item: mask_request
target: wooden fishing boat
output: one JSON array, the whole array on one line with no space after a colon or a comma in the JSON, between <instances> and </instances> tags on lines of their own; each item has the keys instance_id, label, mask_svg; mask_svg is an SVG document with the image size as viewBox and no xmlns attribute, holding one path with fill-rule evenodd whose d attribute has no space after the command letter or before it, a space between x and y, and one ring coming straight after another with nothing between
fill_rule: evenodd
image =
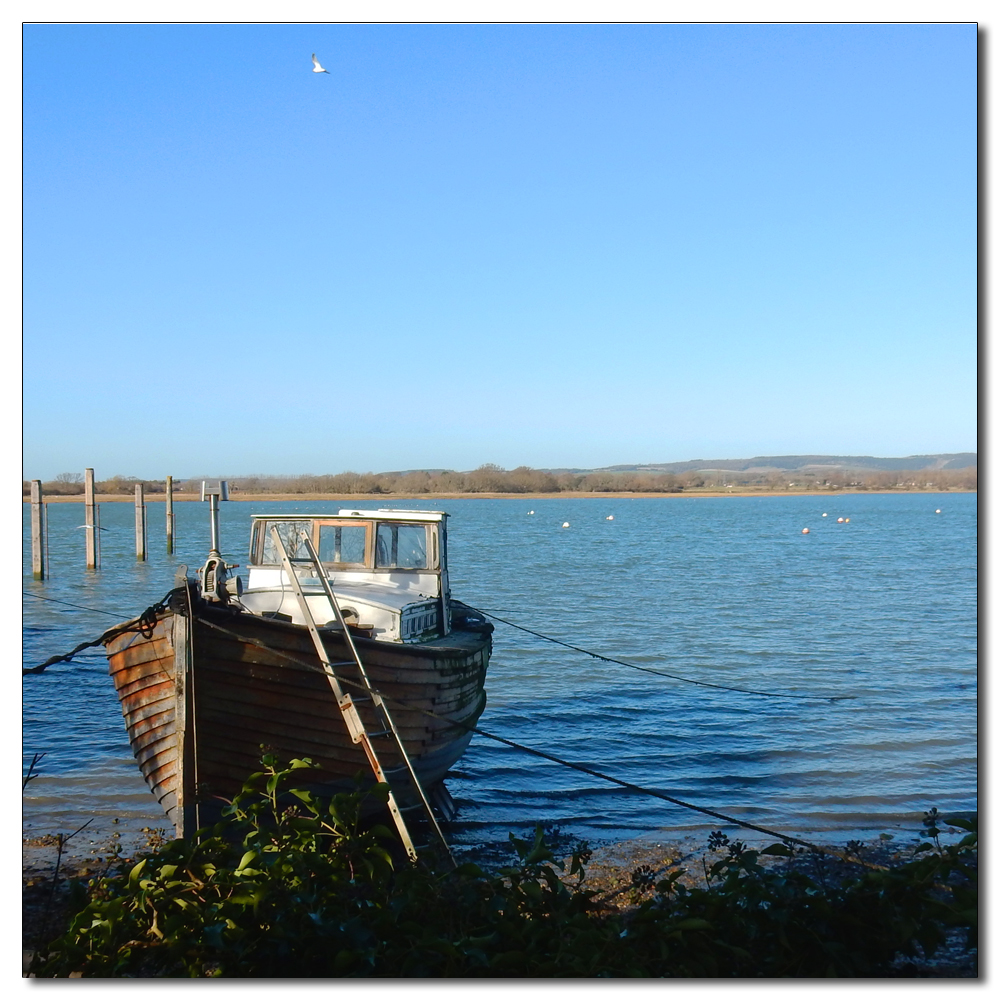
<instances>
[{"instance_id":1,"label":"wooden fishing boat","mask_svg":"<svg viewBox=\"0 0 1000 1000\"><path fill-rule=\"evenodd\" d=\"M388 510L343 510L333 514L253 517L248 583L232 576L218 551L216 509L213 504L213 550L197 581L184 576L166 599L141 618L107 632L106 649L133 751L145 780L181 837L215 820L249 774L259 769L262 747L285 759L309 757L320 769L308 772L312 786L325 793L354 788L360 771L374 782L370 759L374 752L401 810L429 801L447 819L454 808L443 779L465 750L485 705L484 681L491 650L492 626L476 611L452 599L448 588L446 513Z\"/></svg>"}]
</instances>

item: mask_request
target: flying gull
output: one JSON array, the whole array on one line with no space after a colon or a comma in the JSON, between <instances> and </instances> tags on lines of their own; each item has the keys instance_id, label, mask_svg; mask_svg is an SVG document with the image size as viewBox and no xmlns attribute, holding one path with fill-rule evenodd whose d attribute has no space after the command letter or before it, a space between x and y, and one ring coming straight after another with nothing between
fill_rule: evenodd
<instances>
[{"instance_id":1,"label":"flying gull","mask_svg":"<svg viewBox=\"0 0 1000 1000\"><path fill-rule=\"evenodd\" d=\"M325 70L321 65L317 59L315 53L312 54L313 72L316 73L329 73L329 71Z\"/></svg>"}]
</instances>

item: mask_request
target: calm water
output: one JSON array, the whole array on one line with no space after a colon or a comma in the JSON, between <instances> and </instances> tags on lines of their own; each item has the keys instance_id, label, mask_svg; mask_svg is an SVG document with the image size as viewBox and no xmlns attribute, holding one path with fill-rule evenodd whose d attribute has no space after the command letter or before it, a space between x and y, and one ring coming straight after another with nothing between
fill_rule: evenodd
<instances>
[{"instance_id":1,"label":"calm water","mask_svg":"<svg viewBox=\"0 0 1000 1000\"><path fill-rule=\"evenodd\" d=\"M771 692L816 695L816 700L769 698L705 688L608 664L498 624L482 729L664 793L781 831L836 842L886 831L909 836L925 809L970 810L977 808L976 495L907 494L828 497L589 499L468 499L387 503L448 511L453 596L533 629L603 654L698 680ZM135 766L103 654L93 650L24 680L24 752L47 754L25 797L26 833L69 832L93 816L91 842L110 830L165 825ZM162 502L149 504L150 562L135 563L132 503L102 504L102 570L84 571L83 504L49 504L51 580L31 581L25 504L25 592L112 613L107 616L25 596L25 666L67 650L143 609L171 588L178 564L200 565L208 548L207 504L177 504L178 554L165 556ZM494 844L546 822L595 844L658 831L660 837L700 833L723 824L668 803L633 793L477 736L448 783L461 811L451 835L458 845ZM222 544L230 560L245 564L250 514L268 511L303 512L336 509L340 503L234 503L222 504Z\"/></svg>"}]
</instances>

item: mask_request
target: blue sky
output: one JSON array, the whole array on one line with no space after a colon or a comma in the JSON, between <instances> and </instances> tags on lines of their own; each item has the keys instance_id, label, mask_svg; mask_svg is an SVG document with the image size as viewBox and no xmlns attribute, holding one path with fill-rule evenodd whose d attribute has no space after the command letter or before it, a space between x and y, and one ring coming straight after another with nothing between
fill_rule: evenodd
<instances>
[{"instance_id":1,"label":"blue sky","mask_svg":"<svg viewBox=\"0 0 1000 1000\"><path fill-rule=\"evenodd\" d=\"M24 280L25 477L44 478L93 465L99 477L359 471L502 464L559 467L798 453L902 455L976 449L976 34L974 25L221 25L33 25L24 35ZM311 73L314 50L331 74Z\"/></svg>"}]
</instances>

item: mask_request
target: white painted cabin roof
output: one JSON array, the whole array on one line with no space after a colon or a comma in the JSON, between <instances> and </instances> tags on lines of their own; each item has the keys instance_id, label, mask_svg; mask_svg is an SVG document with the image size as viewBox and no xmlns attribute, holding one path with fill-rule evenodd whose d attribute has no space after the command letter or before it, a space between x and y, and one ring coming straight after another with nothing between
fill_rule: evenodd
<instances>
[{"instance_id":1,"label":"white painted cabin roof","mask_svg":"<svg viewBox=\"0 0 1000 1000\"><path fill-rule=\"evenodd\" d=\"M338 516L357 516L370 519L414 521L426 521L431 522L440 521L448 516L445 512L437 511L389 509L368 510L342 509L338 512Z\"/></svg>"},{"instance_id":2,"label":"white painted cabin roof","mask_svg":"<svg viewBox=\"0 0 1000 1000\"><path fill-rule=\"evenodd\" d=\"M360 518L387 521L397 520L411 522L419 521L430 522L440 522L449 516L446 512L440 511L387 509L367 510L345 508L333 513L292 513L288 514L274 513L252 515L252 520L286 521L297 520L321 520L332 518L358 517Z\"/></svg>"}]
</instances>

